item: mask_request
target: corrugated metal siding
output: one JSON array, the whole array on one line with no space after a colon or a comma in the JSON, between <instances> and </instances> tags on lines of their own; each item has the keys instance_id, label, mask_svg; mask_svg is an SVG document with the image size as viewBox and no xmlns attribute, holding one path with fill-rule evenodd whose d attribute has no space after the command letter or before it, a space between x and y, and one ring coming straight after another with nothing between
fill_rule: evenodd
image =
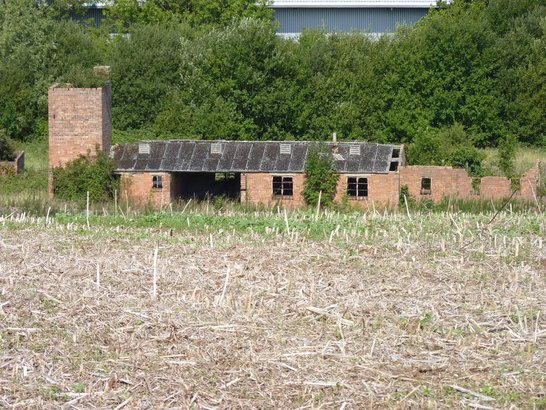
<instances>
[{"instance_id":1,"label":"corrugated metal siding","mask_svg":"<svg viewBox=\"0 0 546 410\"><path fill-rule=\"evenodd\" d=\"M101 8L92 7L92 6L87 8L83 14L73 14L71 17L73 20L81 22L92 22L95 26L100 27L104 18L104 10Z\"/></svg>"},{"instance_id":2,"label":"corrugated metal siding","mask_svg":"<svg viewBox=\"0 0 546 410\"><path fill-rule=\"evenodd\" d=\"M427 14L428 9L410 8L316 8L283 8L275 10L275 19L280 22L279 34L301 33L303 29L318 28L330 32L342 32L359 31L373 33L393 33L398 24L414 24L421 18Z\"/></svg>"}]
</instances>

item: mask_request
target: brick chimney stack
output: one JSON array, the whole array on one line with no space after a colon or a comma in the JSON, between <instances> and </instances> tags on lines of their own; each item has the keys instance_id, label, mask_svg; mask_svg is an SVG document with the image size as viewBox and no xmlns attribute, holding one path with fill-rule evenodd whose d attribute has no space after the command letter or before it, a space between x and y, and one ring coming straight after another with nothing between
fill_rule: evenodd
<instances>
[{"instance_id":1,"label":"brick chimney stack","mask_svg":"<svg viewBox=\"0 0 546 410\"><path fill-rule=\"evenodd\" d=\"M63 167L69 162L76 159L81 155L94 154L99 150L108 153L111 145L111 105L112 93L111 86L108 81L105 86L98 88L51 87L48 91L49 156L49 196L53 197L53 181L51 169L55 167ZM97 76L109 76L109 67L96 67L94 71Z\"/></svg>"}]
</instances>

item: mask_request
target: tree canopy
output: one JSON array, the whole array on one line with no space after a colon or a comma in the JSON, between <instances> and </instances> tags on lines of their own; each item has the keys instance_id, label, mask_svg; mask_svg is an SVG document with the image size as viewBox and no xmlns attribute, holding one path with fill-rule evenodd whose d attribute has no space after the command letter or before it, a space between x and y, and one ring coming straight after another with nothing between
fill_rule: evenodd
<instances>
[{"instance_id":1,"label":"tree canopy","mask_svg":"<svg viewBox=\"0 0 546 410\"><path fill-rule=\"evenodd\" d=\"M79 11L78 2L57 1L42 3L31 0L0 0L0 130L14 139L31 139L45 134L47 127L47 87L55 83L81 84L93 65L111 65L114 95L113 126L120 131L146 130L159 138L180 138L270 140L298 139L325 140L335 131L340 138L409 144L417 159L425 151L419 161L451 164L478 160L473 147L495 146L508 138L527 145L546 146L546 7L541 0L456 0L448 5L443 3L412 27L400 27L395 34L373 39L362 33L326 33L310 30L296 40L278 37L270 8L253 0L175 0L138 2L134 0L115 0L108 11L109 20L100 28L70 20L70 15ZM452 137L465 136L452 147ZM425 148L432 144L438 155Z\"/></svg>"}]
</instances>

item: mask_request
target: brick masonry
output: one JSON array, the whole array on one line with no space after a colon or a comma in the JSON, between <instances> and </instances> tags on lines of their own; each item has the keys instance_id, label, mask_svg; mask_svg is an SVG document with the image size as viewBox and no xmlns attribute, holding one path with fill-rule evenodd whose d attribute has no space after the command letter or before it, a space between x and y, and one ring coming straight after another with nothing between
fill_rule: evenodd
<instances>
[{"instance_id":1,"label":"brick masonry","mask_svg":"<svg viewBox=\"0 0 546 410\"><path fill-rule=\"evenodd\" d=\"M17 174L21 173L24 169L25 158L24 151L19 151L14 161L0 161L0 175L7 174Z\"/></svg>"},{"instance_id":2,"label":"brick masonry","mask_svg":"<svg viewBox=\"0 0 546 410\"><path fill-rule=\"evenodd\" d=\"M455 169L450 167L428 166L410 166L400 168L400 186L407 186L410 194L418 200L430 199L437 203L447 197L451 197L463 199L497 199L508 198L512 193L512 182L505 177L490 176L479 179L475 185L478 189L473 189L473 180L464 169ZM538 162L520 178L520 188L514 196L516 198L531 201L536 199L536 194L539 183L540 167L540 162ZM423 178L431 178L431 194L422 194L421 189L421 182Z\"/></svg>"},{"instance_id":3,"label":"brick masonry","mask_svg":"<svg viewBox=\"0 0 546 410\"><path fill-rule=\"evenodd\" d=\"M304 174L279 174L257 173L247 173L241 175L241 201L244 203L271 205L278 204L288 208L295 208L303 206L305 203L303 195L304 184L305 178ZM273 176L289 176L293 178L293 197L281 197L273 195Z\"/></svg>"},{"instance_id":4,"label":"brick masonry","mask_svg":"<svg viewBox=\"0 0 546 410\"><path fill-rule=\"evenodd\" d=\"M50 88L48 92L49 149L49 168L61 167L82 155L93 155L98 149L109 153L111 142L111 85L100 88ZM49 184L50 197L53 193L52 176L50 171Z\"/></svg>"},{"instance_id":5,"label":"brick masonry","mask_svg":"<svg viewBox=\"0 0 546 410\"><path fill-rule=\"evenodd\" d=\"M150 206L159 209L171 202L171 174L158 172L156 173L120 173L121 183L121 196L120 201L127 199L133 204L139 207ZM162 188L153 188L153 176L162 176Z\"/></svg>"},{"instance_id":6,"label":"brick masonry","mask_svg":"<svg viewBox=\"0 0 546 410\"><path fill-rule=\"evenodd\" d=\"M426 166L412 166L408 167L400 167L399 171L385 174L339 175L335 201L339 203L345 202L363 209L393 207L398 205L400 188L406 184L411 195L418 200L430 199L436 203L448 197L464 199L497 199L506 198L511 195L511 182L505 177L485 177L478 181L479 191L474 190L472 180L464 169L456 169L448 167ZM289 174L246 173L241 175L241 202L250 204L279 205L288 208L297 208L305 205L303 194L305 174ZM179 196L180 182L169 173L161 172L150 173L143 172L139 173L121 173L122 195L126 195L135 205L144 206L163 207ZM520 184L521 188L515 196L527 200L534 200L536 193L540 171L538 163L521 178ZM347 195L347 182L349 177L368 178L368 198L352 198ZM273 196L273 179L275 175L293 177L293 197ZM431 182L430 194L421 194L421 178L430 178ZM152 188L153 175L162 176L163 189Z\"/></svg>"}]
</instances>

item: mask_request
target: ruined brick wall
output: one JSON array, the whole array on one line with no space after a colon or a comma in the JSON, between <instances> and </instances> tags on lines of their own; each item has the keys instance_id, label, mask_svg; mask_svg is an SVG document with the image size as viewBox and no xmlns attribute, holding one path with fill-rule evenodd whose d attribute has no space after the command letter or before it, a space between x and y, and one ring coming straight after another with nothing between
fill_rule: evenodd
<instances>
[{"instance_id":1,"label":"ruined brick wall","mask_svg":"<svg viewBox=\"0 0 546 410\"><path fill-rule=\"evenodd\" d=\"M387 174L353 175L340 175L338 181L336 193L334 200L339 204L346 200L350 204L356 205L364 209L379 207L393 207L398 205L399 197L399 174L396 172L390 172ZM368 198L356 198L347 196L347 183L349 177L363 177L368 179Z\"/></svg>"},{"instance_id":2,"label":"ruined brick wall","mask_svg":"<svg viewBox=\"0 0 546 410\"><path fill-rule=\"evenodd\" d=\"M423 199L430 199L435 202L439 202L449 196L468 199L471 198L480 198L473 194L472 179L468 175L465 169L455 169L450 167L434 166L409 166L407 167L400 167L400 187L407 186L409 190L410 195L418 200ZM431 182L431 186L430 193L422 192L421 185L423 178L430 178Z\"/></svg>"},{"instance_id":3,"label":"ruined brick wall","mask_svg":"<svg viewBox=\"0 0 546 410\"><path fill-rule=\"evenodd\" d=\"M499 199L506 198L510 196L512 192L511 187L511 181L505 177L493 176L489 176L481 178L480 189L480 198L485 199Z\"/></svg>"},{"instance_id":4,"label":"ruined brick wall","mask_svg":"<svg viewBox=\"0 0 546 410\"><path fill-rule=\"evenodd\" d=\"M97 149L109 152L111 143L111 85L100 88L50 88L48 92L49 152L49 168L63 166L82 155L94 154ZM52 196L52 178L50 172L50 194Z\"/></svg>"},{"instance_id":5,"label":"ruined brick wall","mask_svg":"<svg viewBox=\"0 0 546 410\"><path fill-rule=\"evenodd\" d=\"M522 198L530 200L538 200L537 196L537 192L540 181L540 174L541 162L537 161L535 165L523 175L520 181L520 194Z\"/></svg>"},{"instance_id":6,"label":"ruined brick wall","mask_svg":"<svg viewBox=\"0 0 546 410\"><path fill-rule=\"evenodd\" d=\"M171 174L159 172L149 173L143 172L137 173L120 173L121 183L121 194L119 200L121 204L128 197L130 202L135 205L140 207L149 206L159 209L171 202ZM162 176L162 188L153 188L153 176Z\"/></svg>"},{"instance_id":7,"label":"ruined brick wall","mask_svg":"<svg viewBox=\"0 0 546 410\"><path fill-rule=\"evenodd\" d=\"M24 151L19 151L14 161L0 161L0 175L9 174L16 174L21 173L24 169L24 159L25 161Z\"/></svg>"},{"instance_id":8,"label":"ruined brick wall","mask_svg":"<svg viewBox=\"0 0 546 410\"><path fill-rule=\"evenodd\" d=\"M479 189L475 193L472 184L473 178L468 175L465 169L457 169L449 167L429 166L411 166L400 168L400 187L407 185L411 195L417 199L431 199L436 203L447 197L456 197L462 199L501 199L510 197L512 193L512 182L505 177L495 176L489 176L481 178L478 185ZM538 185L541 164L537 163L534 167L525 173L520 180L520 190L515 194L515 198L534 201ZM431 178L431 191L428 196L421 193L421 178Z\"/></svg>"},{"instance_id":9,"label":"ruined brick wall","mask_svg":"<svg viewBox=\"0 0 546 410\"><path fill-rule=\"evenodd\" d=\"M303 195L305 176L303 173L293 174L280 174L258 173L247 173L241 175L241 203L273 205L277 203L288 208L297 208L305 205L305 201ZM273 195L273 175L278 175L291 176L293 179L293 197L277 197Z\"/></svg>"}]
</instances>

